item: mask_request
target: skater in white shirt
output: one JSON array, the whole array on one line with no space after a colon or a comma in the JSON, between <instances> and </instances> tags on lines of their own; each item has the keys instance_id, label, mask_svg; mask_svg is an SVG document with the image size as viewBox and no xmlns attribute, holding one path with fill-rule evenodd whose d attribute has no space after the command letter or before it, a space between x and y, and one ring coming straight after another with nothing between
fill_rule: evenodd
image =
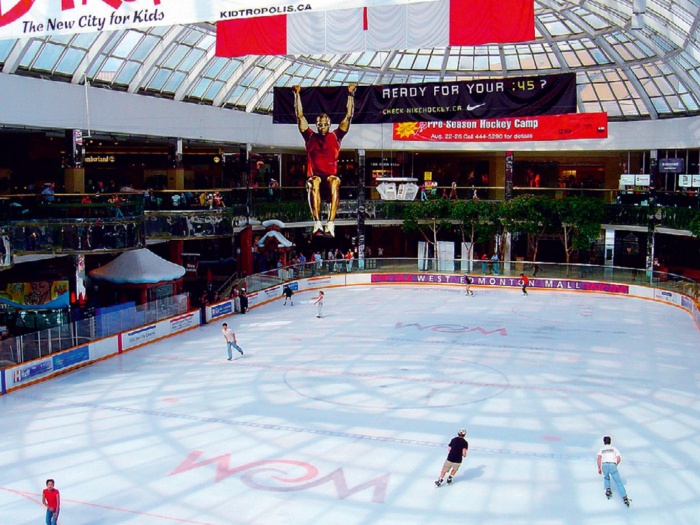
<instances>
[{"instance_id":1,"label":"skater in white shirt","mask_svg":"<svg viewBox=\"0 0 700 525\"><path fill-rule=\"evenodd\" d=\"M237 344L236 336L234 332L230 329L228 327L227 323L222 323L222 333L225 339L227 344L227 348L228 360L232 360L232 349L235 348L243 356L243 351Z\"/></svg>"},{"instance_id":2,"label":"skater in white shirt","mask_svg":"<svg viewBox=\"0 0 700 525\"><path fill-rule=\"evenodd\" d=\"M323 291L319 291L319 293L314 300L314 305L317 305L317 318L321 318L322 316L323 305L324 297L324 293Z\"/></svg>"},{"instance_id":3,"label":"skater in white shirt","mask_svg":"<svg viewBox=\"0 0 700 525\"><path fill-rule=\"evenodd\" d=\"M598 473L604 475L604 482L605 494L609 500L612 496L610 477L614 480L618 490L623 499L624 503L629 507L630 501L627 496L625 488L621 480L617 467L621 460L620 452L615 447L611 445L611 437L605 436L603 439L604 447L598 452L597 459Z\"/></svg>"}]
</instances>

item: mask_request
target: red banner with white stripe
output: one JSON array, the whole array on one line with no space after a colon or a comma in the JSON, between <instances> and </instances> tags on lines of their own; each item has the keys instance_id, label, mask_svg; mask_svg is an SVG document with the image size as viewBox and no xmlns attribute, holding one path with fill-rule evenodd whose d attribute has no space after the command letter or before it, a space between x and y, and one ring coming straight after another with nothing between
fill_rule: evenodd
<instances>
[{"instance_id":1,"label":"red banner with white stripe","mask_svg":"<svg viewBox=\"0 0 700 525\"><path fill-rule=\"evenodd\" d=\"M472 46L490 43L508 43L535 40L534 17L534 0L437 0L429 3L411 3L352 9L347 5L347 9L321 12L313 11L271 17L221 21L217 23L216 56L228 57L248 55L279 55L334 54L369 51L409 50L453 46Z\"/></svg>"}]
</instances>

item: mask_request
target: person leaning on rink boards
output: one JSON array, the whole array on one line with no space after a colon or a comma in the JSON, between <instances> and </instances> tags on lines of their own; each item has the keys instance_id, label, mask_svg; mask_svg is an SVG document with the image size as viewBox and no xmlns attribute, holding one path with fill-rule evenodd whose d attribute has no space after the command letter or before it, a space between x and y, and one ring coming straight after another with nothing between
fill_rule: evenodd
<instances>
[{"instance_id":1,"label":"person leaning on rink boards","mask_svg":"<svg viewBox=\"0 0 700 525\"><path fill-rule=\"evenodd\" d=\"M598 451L597 459L598 473L604 475L604 481L605 495L610 500L612 496L610 477L614 480L620 495L623 499L623 501L629 508L630 502L628 497L617 468L621 460L621 456L619 450L611 444L611 437L606 435L603 439L604 446Z\"/></svg>"},{"instance_id":2,"label":"person leaning on rink boards","mask_svg":"<svg viewBox=\"0 0 700 525\"><path fill-rule=\"evenodd\" d=\"M447 484L451 484L453 479L461 465L463 458L466 457L468 449L468 442L464 439L466 435L466 429L459 429L457 436L452 439L448 446L448 455L443 465L439 478L435 482L436 487L440 487L444 480L445 473L451 472L450 473L447 479Z\"/></svg>"}]
</instances>

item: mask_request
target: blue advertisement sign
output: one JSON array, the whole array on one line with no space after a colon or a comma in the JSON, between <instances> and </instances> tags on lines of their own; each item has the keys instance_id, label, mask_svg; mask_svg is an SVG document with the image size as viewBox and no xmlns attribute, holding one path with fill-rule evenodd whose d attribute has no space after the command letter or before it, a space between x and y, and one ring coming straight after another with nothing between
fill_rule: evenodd
<instances>
[{"instance_id":1,"label":"blue advertisement sign","mask_svg":"<svg viewBox=\"0 0 700 525\"><path fill-rule=\"evenodd\" d=\"M232 301L228 301L211 307L211 314L212 318L219 317L225 315L231 314L233 312L232 307Z\"/></svg>"},{"instance_id":2,"label":"blue advertisement sign","mask_svg":"<svg viewBox=\"0 0 700 525\"><path fill-rule=\"evenodd\" d=\"M23 367L14 369L13 374L13 383L18 384L26 380L43 375L52 371L52 359L47 359L37 363Z\"/></svg>"},{"instance_id":3,"label":"blue advertisement sign","mask_svg":"<svg viewBox=\"0 0 700 525\"><path fill-rule=\"evenodd\" d=\"M53 356L53 369L56 370L64 369L89 360L89 346L88 345L77 348Z\"/></svg>"}]
</instances>

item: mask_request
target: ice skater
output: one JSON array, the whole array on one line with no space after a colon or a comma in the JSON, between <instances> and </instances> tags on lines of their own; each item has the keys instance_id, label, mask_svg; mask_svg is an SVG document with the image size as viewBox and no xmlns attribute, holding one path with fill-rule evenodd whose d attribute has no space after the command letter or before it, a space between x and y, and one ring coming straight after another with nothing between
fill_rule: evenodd
<instances>
[{"instance_id":1,"label":"ice skater","mask_svg":"<svg viewBox=\"0 0 700 525\"><path fill-rule=\"evenodd\" d=\"M469 295L474 296L474 294L471 290L471 286L473 282L473 278L472 278L467 274L464 275L465 283L465 295Z\"/></svg>"},{"instance_id":2,"label":"ice skater","mask_svg":"<svg viewBox=\"0 0 700 525\"><path fill-rule=\"evenodd\" d=\"M237 345L237 341L235 333L230 329L228 327L227 323L222 323L222 333L225 339L227 344L227 348L228 360L232 360L232 349L236 349L242 356L244 354L243 350Z\"/></svg>"},{"instance_id":3,"label":"ice skater","mask_svg":"<svg viewBox=\"0 0 700 525\"><path fill-rule=\"evenodd\" d=\"M42 497L42 503L46 508L46 525L56 525L60 511L60 493L55 487L55 482L53 479L49 479L45 481L47 488L43 490Z\"/></svg>"},{"instance_id":4,"label":"ice skater","mask_svg":"<svg viewBox=\"0 0 700 525\"><path fill-rule=\"evenodd\" d=\"M290 287L289 285L285 285L283 289L283 294L285 298L284 305L286 305L288 300L290 301L290 305L293 306L293 301L292 296L293 298L293 292Z\"/></svg>"},{"instance_id":5,"label":"ice skater","mask_svg":"<svg viewBox=\"0 0 700 525\"><path fill-rule=\"evenodd\" d=\"M464 439L466 435L466 429L460 429L457 436L452 439L448 446L448 456L444 463L438 480L435 481L436 487L440 487L444 480L445 475L449 472L450 473L447 479L447 484L451 484L453 479L461 465L463 458L466 458L468 447L468 442Z\"/></svg>"},{"instance_id":6,"label":"ice skater","mask_svg":"<svg viewBox=\"0 0 700 525\"><path fill-rule=\"evenodd\" d=\"M316 317L321 319L322 315L324 297L324 293L323 291L319 291L319 293L314 299L313 305L317 305L317 313Z\"/></svg>"},{"instance_id":7,"label":"ice skater","mask_svg":"<svg viewBox=\"0 0 700 525\"><path fill-rule=\"evenodd\" d=\"M617 466L621 461L621 455L617 448L611 445L611 437L605 436L603 439L604 447L599 450L597 458L598 473L604 475L604 481L605 495L609 500L612 496L610 477L614 480L619 493L622 497L625 504L629 507L630 503L626 491L619 474Z\"/></svg>"},{"instance_id":8,"label":"ice skater","mask_svg":"<svg viewBox=\"0 0 700 525\"><path fill-rule=\"evenodd\" d=\"M529 278L523 273L520 274L522 285L522 293L525 297L526 296L528 295L527 290L528 285L529 287Z\"/></svg>"}]
</instances>

